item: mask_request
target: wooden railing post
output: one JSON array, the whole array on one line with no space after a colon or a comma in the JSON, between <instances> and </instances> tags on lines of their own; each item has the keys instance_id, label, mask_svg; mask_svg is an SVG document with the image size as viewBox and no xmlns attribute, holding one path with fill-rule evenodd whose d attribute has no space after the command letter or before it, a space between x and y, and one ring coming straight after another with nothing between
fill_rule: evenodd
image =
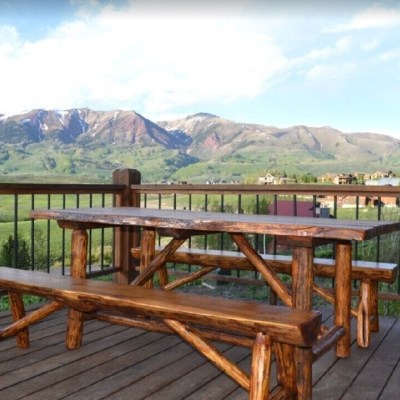
<instances>
[{"instance_id":1,"label":"wooden railing post","mask_svg":"<svg viewBox=\"0 0 400 400\"><path fill-rule=\"evenodd\" d=\"M114 265L116 268L120 268L120 272L114 274L114 281L120 283L130 283L134 278L136 274L133 263L133 259L131 255L131 248L139 246L139 233L137 228L132 227L121 227L114 230ZM125 188L121 194L115 196L115 201L114 205L117 207L125 207L129 206L134 207L140 207L140 194L133 194L130 188L132 184L141 184L141 175L139 171L134 169L118 169L113 172L113 183L125 185Z\"/></svg>"}]
</instances>

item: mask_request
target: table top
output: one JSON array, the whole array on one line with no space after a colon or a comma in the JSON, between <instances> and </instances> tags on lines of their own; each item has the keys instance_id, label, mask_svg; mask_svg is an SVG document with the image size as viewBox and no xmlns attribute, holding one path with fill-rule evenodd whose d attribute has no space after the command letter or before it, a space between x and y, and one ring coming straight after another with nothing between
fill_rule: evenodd
<instances>
[{"instance_id":1,"label":"table top","mask_svg":"<svg viewBox=\"0 0 400 400\"><path fill-rule=\"evenodd\" d=\"M129 207L108 207L104 208L56 209L31 211L31 217L35 219L49 219L77 223L84 227L93 227L97 224L115 226L128 225L158 228L197 231L214 232L252 233L327 239L358 240L366 240L382 234L400 231L400 221L385 221L351 220L324 218L298 217L210 212Z\"/></svg>"}]
</instances>

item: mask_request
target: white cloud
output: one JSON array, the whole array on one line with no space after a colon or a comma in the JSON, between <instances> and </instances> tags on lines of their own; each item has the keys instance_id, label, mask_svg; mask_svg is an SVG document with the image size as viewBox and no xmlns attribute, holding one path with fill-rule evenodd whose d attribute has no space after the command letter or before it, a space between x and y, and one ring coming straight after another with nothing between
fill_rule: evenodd
<instances>
[{"instance_id":1,"label":"white cloud","mask_svg":"<svg viewBox=\"0 0 400 400\"><path fill-rule=\"evenodd\" d=\"M15 27L6 25L2 26L0 24L0 59L11 54L13 50L14 46L18 45L19 37L18 33Z\"/></svg>"},{"instance_id":2,"label":"white cloud","mask_svg":"<svg viewBox=\"0 0 400 400\"><path fill-rule=\"evenodd\" d=\"M357 30L361 30L373 28L391 28L400 26L400 8L387 8L380 5L376 4L356 14L353 18L349 23L342 24L330 31L335 32Z\"/></svg>"},{"instance_id":3,"label":"white cloud","mask_svg":"<svg viewBox=\"0 0 400 400\"><path fill-rule=\"evenodd\" d=\"M255 32L251 22L229 17L206 15L181 17L139 14L134 7L128 10L118 10L108 7L96 16L85 14L83 18L62 24L49 37L33 42L25 42L15 46L12 54L3 52L0 86L7 89L8 96L0 98L0 111L5 112L17 109L42 107L63 108L84 106L88 104L96 104L100 107L116 108L120 107L139 108L142 112L154 115L168 112L175 107L207 102L212 99L222 102L235 100L242 97L252 97L264 91L275 77L287 68L287 60L279 48L267 35Z\"/></svg>"},{"instance_id":4,"label":"white cloud","mask_svg":"<svg viewBox=\"0 0 400 400\"><path fill-rule=\"evenodd\" d=\"M394 59L399 59L400 61L400 49L396 49L396 50L389 51L384 53L379 56L379 61L385 62L390 61Z\"/></svg>"},{"instance_id":5,"label":"white cloud","mask_svg":"<svg viewBox=\"0 0 400 400\"><path fill-rule=\"evenodd\" d=\"M380 41L374 38L375 39L371 39L364 41L361 45L361 47L366 51L371 51L375 49L380 45Z\"/></svg>"},{"instance_id":6,"label":"white cloud","mask_svg":"<svg viewBox=\"0 0 400 400\"><path fill-rule=\"evenodd\" d=\"M345 37L336 41L333 46L329 46L321 49L314 49L310 51L305 55L296 59L296 61L300 63L304 62L313 61L317 61L323 59L327 59L348 53L351 49L353 44L353 39L350 37Z\"/></svg>"},{"instance_id":7,"label":"white cloud","mask_svg":"<svg viewBox=\"0 0 400 400\"><path fill-rule=\"evenodd\" d=\"M334 65L318 64L309 69L305 74L305 78L309 81L319 82L317 83L325 82L331 85L338 86L339 82L343 79L347 77L355 70L355 66L350 63L346 63L342 65Z\"/></svg>"}]
</instances>

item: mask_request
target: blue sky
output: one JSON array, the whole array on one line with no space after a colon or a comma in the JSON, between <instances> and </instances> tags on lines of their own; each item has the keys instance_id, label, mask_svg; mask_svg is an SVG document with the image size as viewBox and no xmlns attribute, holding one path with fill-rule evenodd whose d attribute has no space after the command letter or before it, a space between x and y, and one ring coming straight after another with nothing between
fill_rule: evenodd
<instances>
[{"instance_id":1,"label":"blue sky","mask_svg":"<svg viewBox=\"0 0 400 400\"><path fill-rule=\"evenodd\" d=\"M211 1L149 0L116 1L98 0L0 0L0 113L11 114L34 108L64 109L86 106L96 110L132 109L155 121L182 117L199 112L207 112L235 121L287 127L294 125L331 126L345 132L370 132L385 133L400 138L400 1L256 0Z\"/></svg>"}]
</instances>

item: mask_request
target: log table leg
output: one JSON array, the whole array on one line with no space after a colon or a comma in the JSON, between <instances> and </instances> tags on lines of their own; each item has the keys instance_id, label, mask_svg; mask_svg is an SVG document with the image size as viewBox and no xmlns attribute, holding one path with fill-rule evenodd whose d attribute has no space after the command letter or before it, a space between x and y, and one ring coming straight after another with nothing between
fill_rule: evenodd
<instances>
[{"instance_id":1,"label":"log table leg","mask_svg":"<svg viewBox=\"0 0 400 400\"><path fill-rule=\"evenodd\" d=\"M71 246L71 276L78 278L86 278L87 251L88 234L86 230L73 229L72 233ZM80 347L82 343L83 327L83 316L82 312L70 308L68 312L68 321L66 339L66 348L72 350Z\"/></svg>"},{"instance_id":2,"label":"log table leg","mask_svg":"<svg viewBox=\"0 0 400 400\"><path fill-rule=\"evenodd\" d=\"M156 233L155 229L145 229L145 227L142 231L141 244L140 267L140 273L143 273L154 258L155 254L155 247ZM153 279L149 279L143 286L149 288L153 287Z\"/></svg>"},{"instance_id":3,"label":"log table leg","mask_svg":"<svg viewBox=\"0 0 400 400\"><path fill-rule=\"evenodd\" d=\"M293 306L299 309L308 310L312 310L313 284L313 263L314 249L311 242L309 246L303 245L300 247L294 247L293 251L292 272L292 277L293 281L292 286ZM311 349L306 349L294 348L294 356L296 368L297 394L297 399L311 399L312 395L312 365L313 359Z\"/></svg>"},{"instance_id":4,"label":"log table leg","mask_svg":"<svg viewBox=\"0 0 400 400\"><path fill-rule=\"evenodd\" d=\"M312 246L310 247L296 247L293 249L292 268L292 275L293 283L292 287L293 307L306 310L312 310L313 284L313 267L312 269L314 250Z\"/></svg>"},{"instance_id":5,"label":"log table leg","mask_svg":"<svg viewBox=\"0 0 400 400\"><path fill-rule=\"evenodd\" d=\"M350 348L351 342L350 327L351 305L351 267L352 247L351 242L346 241L336 243L336 260L335 293L335 325L344 327L346 332L344 336L338 341L336 349L336 356L344 358L350 356Z\"/></svg>"},{"instance_id":6,"label":"log table leg","mask_svg":"<svg viewBox=\"0 0 400 400\"><path fill-rule=\"evenodd\" d=\"M165 265L169 255L174 253L187 239L186 237L182 239L177 239L173 238L164 248L161 252L154 257L155 247L155 233L153 236L152 229L143 229L143 236L141 244L140 273L130 285L145 285L150 279L151 281L155 272L159 273L160 281L161 286L162 286L168 283L168 278Z\"/></svg>"}]
</instances>

